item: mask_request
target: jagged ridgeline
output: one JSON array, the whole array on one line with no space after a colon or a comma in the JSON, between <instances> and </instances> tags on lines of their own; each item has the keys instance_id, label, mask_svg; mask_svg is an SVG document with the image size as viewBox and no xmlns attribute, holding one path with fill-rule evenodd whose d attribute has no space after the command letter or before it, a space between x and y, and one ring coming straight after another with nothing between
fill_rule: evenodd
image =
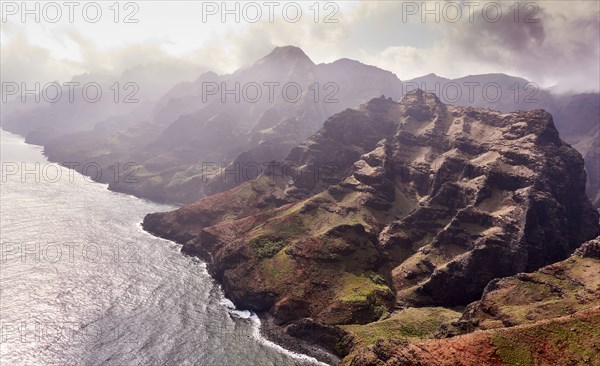
<instances>
[{"instance_id":1,"label":"jagged ridgeline","mask_svg":"<svg viewBox=\"0 0 600 366\"><path fill-rule=\"evenodd\" d=\"M447 79L432 74L403 82L391 72L348 59L342 59L329 63L315 64L300 48L289 46L276 48L269 54L254 63L231 74L203 73L195 81L179 83L169 90L168 85L175 82L169 67L148 65L122 74L122 82L137 80L156 80L141 89L151 89L153 97L165 93L157 101L143 99L141 104L110 103L110 98L104 98L102 103L60 103L45 105L9 103L3 109L2 129L25 136L28 142L44 145L44 152L52 162L78 162L76 169L98 181L109 184L110 189L158 201L176 203L192 203L201 198L230 189L241 183L255 178L254 168L247 167L284 159L293 147L301 143L320 129L326 119L348 108L353 108L383 94L398 101L404 93L417 87L435 92L444 101L451 104L492 109L505 113L517 110L544 109L551 113L562 140L574 146L583 156L588 177L586 192L596 207L600 207L600 99L597 93L559 94L539 89L527 80L503 74L473 75L456 79ZM486 98L480 86L472 94L468 85L497 85L500 89L498 101ZM234 171L227 180L212 172L218 169ZM95 169L85 170L86 164L99 165L106 174L98 175ZM460 98L451 99L456 86L461 87ZM226 90L248 90L228 95ZM91 79L93 75L85 75L74 79ZM256 101L254 92L259 89L261 95ZM300 88L301 92L297 101L293 96ZM276 84L271 91L267 84ZM120 163L123 169L114 169Z\"/></svg>"},{"instance_id":2,"label":"jagged ridgeline","mask_svg":"<svg viewBox=\"0 0 600 366\"><path fill-rule=\"evenodd\" d=\"M90 162L101 165L103 171L111 172L110 167L117 162L134 162L136 167L134 179L126 179L133 171L122 172L116 181L110 173L96 179L109 185L109 189L164 202L190 203L209 195L229 189L242 182L255 177L253 171L224 180L211 178L205 168L224 165L233 170L236 165L258 164L283 159L292 148L316 132L327 118L347 108L355 107L377 96L386 95L396 99L401 97L402 83L393 73L352 60L344 59L326 64L315 64L300 48L288 46L275 48L272 52L254 63L231 74L218 75L212 72L204 73L193 82L180 83L155 102L138 106L135 111L102 120L85 130L81 130L81 117L67 123L72 117L58 106L50 106L51 109L13 115L6 119L3 128L27 136L28 141L43 145L50 160L61 162L79 161L80 167ZM54 109L59 109L61 119L48 121L38 115L56 116ZM65 107L85 109L81 104ZM225 90L241 91L227 95ZM80 129L73 129L70 125L78 125Z\"/></svg>"},{"instance_id":3,"label":"jagged ridgeline","mask_svg":"<svg viewBox=\"0 0 600 366\"><path fill-rule=\"evenodd\" d=\"M228 296L239 307L270 313L278 324L297 324L304 317L323 325L365 324L379 320L399 307L440 307L444 309L466 305L480 298L487 284L493 279L536 270L548 264L563 260L584 242L600 234L598 214L585 194L586 176L581 155L569 145L561 141L550 114L542 110L502 113L490 110L444 105L435 95L417 90L406 95L399 103L383 97L374 99L355 110L348 109L329 118L315 135L293 149L280 166L288 164L300 168L292 178L276 170L230 190L199 201L172 212L151 214L143 220L146 231L183 243L185 251L202 256ZM323 175L313 172L327 163L336 168ZM444 310L437 315L438 320L453 317ZM344 355L349 349L339 346L337 351Z\"/></svg>"}]
</instances>

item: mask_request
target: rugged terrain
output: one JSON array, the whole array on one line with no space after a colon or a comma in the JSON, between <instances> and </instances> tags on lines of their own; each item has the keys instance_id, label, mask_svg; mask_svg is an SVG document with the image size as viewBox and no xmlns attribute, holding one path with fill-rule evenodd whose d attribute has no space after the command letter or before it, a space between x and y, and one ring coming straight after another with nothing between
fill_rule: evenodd
<instances>
[{"instance_id":1,"label":"rugged terrain","mask_svg":"<svg viewBox=\"0 0 600 366\"><path fill-rule=\"evenodd\" d=\"M187 78L188 73L151 65L141 66L123 73L119 80L122 86L131 81L140 84L140 104L113 103L108 89L114 82L105 76L83 75L73 80L81 82L99 81L107 93L100 103L68 103L66 97L59 103L17 105L7 104L3 110L3 129L26 136L28 142L44 145L49 160L60 162L79 162L79 171L109 185L110 189L158 201L177 203L190 203L209 195L225 191L257 176L260 168L272 161L284 159L292 148L316 132L328 117L382 95L397 100L405 93L417 87L436 92L443 102L454 105L493 109L506 113L516 110L544 109L550 112L563 140L571 144L584 156L587 173L587 193L596 207L600 207L600 96L596 93L570 94L555 94L538 88L527 80L502 74L473 75L457 79L446 79L433 74L402 82L393 73L349 59L341 59L331 63L315 64L299 47L287 46L277 48L258 61L231 74L218 75L212 72L203 73L195 81L181 83L169 90L174 80ZM283 88L293 84L285 95L294 96L297 85L303 91L298 100L283 97ZM84 170L85 164L98 164L102 169L103 175L96 175L96 169ZM224 171L227 179L217 178L206 172ZM261 87L262 96L253 102L255 89L252 85ZM237 89L239 95L222 95L221 91ZM272 100L266 83L275 83ZM499 87L500 97L495 101L496 88L483 89L490 85ZM216 87L221 90L213 93L207 92ZM456 99L457 87L460 94Z\"/></svg>"},{"instance_id":2,"label":"rugged terrain","mask_svg":"<svg viewBox=\"0 0 600 366\"><path fill-rule=\"evenodd\" d=\"M425 90L435 92L443 102L458 105L492 109L504 112L519 110L544 109L552 115L556 128L560 133L561 139L575 147L583 155L587 174L587 193L595 206L600 209L600 95L596 93L564 93L560 94L552 93L525 79L502 74L494 74L474 75L453 79L448 79L432 74L406 81L404 86L405 91L417 87ZM498 89L500 95L496 95Z\"/></svg>"},{"instance_id":3,"label":"rugged terrain","mask_svg":"<svg viewBox=\"0 0 600 366\"><path fill-rule=\"evenodd\" d=\"M447 106L434 95L417 90L406 95L399 103L381 96L355 110L349 109L330 117L315 135L291 150L287 158L256 179L172 212L147 215L143 227L154 234L183 243L185 251L205 258L212 273L222 284L226 294L237 306L270 314L289 334L310 339L321 333L319 344L343 356L359 346L356 338L346 334L361 334L371 341L378 339L378 322L386 322L384 338L406 331L414 339L432 335L440 324L459 319L461 308L489 293L491 280L531 271L567 258L582 243L599 235L598 215L585 194L585 173L581 154L560 139L550 114L542 110L503 113L490 110ZM477 314L477 307L472 305L459 323L471 324L467 314ZM458 334L458 330L447 326L447 335Z\"/></svg>"},{"instance_id":4,"label":"rugged terrain","mask_svg":"<svg viewBox=\"0 0 600 366\"><path fill-rule=\"evenodd\" d=\"M538 271L528 274L524 273L490 282L481 299L469 305L460 319L429 330L428 334L419 333L417 339L414 332L423 328L423 318L408 314L411 310L402 310L388 319L368 325L344 327L351 333L356 346L349 356L344 359L344 365L440 365L556 365L560 366L581 365L600 365L600 238L584 243L569 259L544 267ZM398 330L390 331L390 327L385 322L396 324ZM430 308L421 308L422 313L433 313ZM417 325L405 321L406 317Z\"/></svg>"}]
</instances>

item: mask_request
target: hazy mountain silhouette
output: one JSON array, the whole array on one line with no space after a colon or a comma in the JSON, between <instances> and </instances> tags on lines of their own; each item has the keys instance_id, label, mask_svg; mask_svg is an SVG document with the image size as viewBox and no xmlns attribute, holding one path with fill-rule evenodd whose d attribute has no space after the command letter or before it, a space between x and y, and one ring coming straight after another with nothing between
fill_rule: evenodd
<instances>
[{"instance_id":1,"label":"hazy mountain silhouette","mask_svg":"<svg viewBox=\"0 0 600 366\"><path fill-rule=\"evenodd\" d=\"M600 111L599 93L569 94L553 94L524 79L503 74L472 75L452 80L432 74L402 82L393 73L349 59L342 59L326 64L316 64L298 47L286 46L276 48L269 54L249 66L225 75L207 71L193 81L181 82L169 88L173 80L186 74L161 65L142 67L124 72L120 80L141 79L150 85L137 104L113 103L110 97L99 103L69 103L45 104L36 108L30 104L4 118L3 128L27 137L28 141L45 145L48 158L58 161L96 162L103 166L133 161L137 167L136 182L117 182L109 175L97 179L110 184L110 188L161 201L187 202L228 189L256 176L256 168L243 172L244 168L284 158L291 148L315 133L329 116L382 95L397 100L405 93L417 87L437 94L443 103L502 111L545 109L551 113L562 138L580 151L585 159L588 176L587 192L596 205L600 206L600 167L597 137ZM206 175L202 167L230 171L226 180L219 174ZM74 79L82 82L93 80L95 76L86 74Z\"/></svg>"}]
</instances>

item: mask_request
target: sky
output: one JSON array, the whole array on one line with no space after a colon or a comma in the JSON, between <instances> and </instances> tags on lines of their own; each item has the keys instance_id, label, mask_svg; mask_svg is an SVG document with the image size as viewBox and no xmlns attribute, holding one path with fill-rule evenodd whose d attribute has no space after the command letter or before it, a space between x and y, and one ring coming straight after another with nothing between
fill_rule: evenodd
<instances>
[{"instance_id":1,"label":"sky","mask_svg":"<svg viewBox=\"0 0 600 366\"><path fill-rule=\"evenodd\" d=\"M251 64L268 53L276 46L293 45L300 47L315 63L330 62L340 58L350 58L391 71L404 80L432 73L451 78L483 73L504 73L525 78L557 91L598 91L600 86L600 1L428 1L299 1L293 2L253 1L120 1L73 2L68 6L65 1L49 2L28 1L24 10L21 1L2 1L2 18L0 40L2 81L29 82L68 81L75 75L86 73L116 74L139 65L158 63L197 67L199 72L208 69L220 73L229 73Z\"/></svg>"}]
</instances>

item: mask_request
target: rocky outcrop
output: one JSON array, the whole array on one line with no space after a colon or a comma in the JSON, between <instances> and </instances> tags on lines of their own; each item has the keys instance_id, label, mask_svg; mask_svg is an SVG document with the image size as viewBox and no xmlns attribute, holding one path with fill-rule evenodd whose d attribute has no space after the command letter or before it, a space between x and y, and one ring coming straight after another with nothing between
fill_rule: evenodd
<instances>
[{"instance_id":1,"label":"rocky outcrop","mask_svg":"<svg viewBox=\"0 0 600 366\"><path fill-rule=\"evenodd\" d=\"M597 259L600 260L600 238L584 243L581 247L576 250L575 255L585 258Z\"/></svg>"},{"instance_id":2,"label":"rocky outcrop","mask_svg":"<svg viewBox=\"0 0 600 366\"><path fill-rule=\"evenodd\" d=\"M491 329L529 323L546 319L551 319L574 314L580 311L597 307L600 302L600 268L599 255L600 241L596 239L585 243L568 259L542 268L534 273L521 273L515 276L494 280L487 285L480 300L469 305L460 320L462 322L470 322L478 329Z\"/></svg>"},{"instance_id":3,"label":"rocky outcrop","mask_svg":"<svg viewBox=\"0 0 600 366\"><path fill-rule=\"evenodd\" d=\"M398 339L402 334L398 332L381 337L369 344L355 341L355 347L344 361L346 365L449 365L572 365L577 364L596 365L600 359L600 256L600 238L585 243L568 259L552 264L532 273L521 273L514 276L493 280L487 286L481 299L469 305L458 320L442 324L436 333L437 339ZM359 336L366 332L362 327L355 328L350 334ZM369 326L379 329L385 327L382 321Z\"/></svg>"},{"instance_id":4,"label":"rocky outcrop","mask_svg":"<svg viewBox=\"0 0 600 366\"><path fill-rule=\"evenodd\" d=\"M319 132L295 149L278 166L289 164L296 168L290 176L279 170L234 189L170 213L149 215L143 226L152 233L183 242L185 250L202 256L230 299L238 306L260 312L270 312L279 324L294 324L306 318L323 325L367 324L384 318L398 307L464 305L479 299L491 280L537 269L566 258L585 241L599 235L598 215L585 194L585 174L581 155L560 139L550 115L542 110L507 113L444 105L435 95L418 91L410 93L399 102L379 97L355 110L347 110L330 118ZM328 162L335 167L324 176L315 173Z\"/></svg>"},{"instance_id":5,"label":"rocky outcrop","mask_svg":"<svg viewBox=\"0 0 600 366\"><path fill-rule=\"evenodd\" d=\"M479 108L487 108L505 112L517 110L528 110L543 109L552 114L555 125L563 140L571 145L583 155L587 174L587 193L595 207L600 208L600 95L596 93L575 93L556 94L539 88L536 84L524 79L503 74L488 74L474 75L453 79L448 79L432 74L404 81L404 88L408 90L418 87L428 91L434 91L444 103ZM488 87L501 90L497 98L491 98L481 90Z\"/></svg>"},{"instance_id":6,"label":"rocky outcrop","mask_svg":"<svg viewBox=\"0 0 600 366\"><path fill-rule=\"evenodd\" d=\"M509 328L472 333L447 339L410 342L405 340L381 339L371 346L356 352L353 356L342 361L340 365L357 366L390 366L394 365L411 366L471 366L488 365L492 366L519 365L543 366L550 365L564 366L577 365L598 365L600 346L597 330L600 326L600 310L589 310L567 317Z\"/></svg>"}]
</instances>

